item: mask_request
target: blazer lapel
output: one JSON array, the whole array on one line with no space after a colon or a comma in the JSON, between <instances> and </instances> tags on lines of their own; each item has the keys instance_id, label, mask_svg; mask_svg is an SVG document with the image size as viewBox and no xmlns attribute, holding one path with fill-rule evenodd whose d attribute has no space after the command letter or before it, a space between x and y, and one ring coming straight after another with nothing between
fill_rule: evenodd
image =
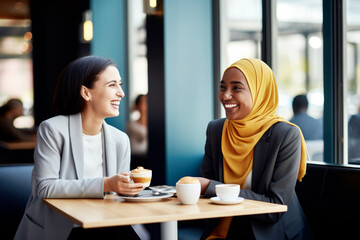
<instances>
[{"instance_id":1,"label":"blazer lapel","mask_svg":"<svg viewBox=\"0 0 360 240\"><path fill-rule=\"evenodd\" d=\"M222 133L223 126L225 122L225 118L220 122L218 130L216 135L219 135L217 136L216 136L218 148L215 148L219 150L218 154L219 158L217 159L220 159L218 167L218 173L219 181L224 182L224 178L223 163L223 157L221 145Z\"/></svg>"},{"instance_id":2,"label":"blazer lapel","mask_svg":"<svg viewBox=\"0 0 360 240\"><path fill-rule=\"evenodd\" d=\"M221 148L220 146L219 157L220 161L218 161L219 165L218 166L219 181L222 182L224 182L224 178L223 163L224 159L223 161L223 155L221 149Z\"/></svg>"},{"instance_id":3,"label":"blazer lapel","mask_svg":"<svg viewBox=\"0 0 360 240\"><path fill-rule=\"evenodd\" d=\"M268 137L269 137L271 132L270 128L260 139L256 145L254 151L253 165L252 178L252 184L251 188L255 191L255 187L254 183L258 183L264 172L264 168L267 167L265 163L269 148L269 144L267 141Z\"/></svg>"},{"instance_id":4,"label":"blazer lapel","mask_svg":"<svg viewBox=\"0 0 360 240\"><path fill-rule=\"evenodd\" d=\"M78 114L72 115L69 116L69 131L71 148L77 176L78 179L83 179L84 163L83 149L82 132L82 128L81 115L79 112Z\"/></svg>"},{"instance_id":5,"label":"blazer lapel","mask_svg":"<svg viewBox=\"0 0 360 240\"><path fill-rule=\"evenodd\" d=\"M106 176L112 176L116 174L117 169L116 162L113 160L117 158L116 157L114 142L112 138L112 136L110 132L111 131L106 123L105 121L103 124L104 144L105 153L104 155L106 172L105 173Z\"/></svg>"}]
</instances>

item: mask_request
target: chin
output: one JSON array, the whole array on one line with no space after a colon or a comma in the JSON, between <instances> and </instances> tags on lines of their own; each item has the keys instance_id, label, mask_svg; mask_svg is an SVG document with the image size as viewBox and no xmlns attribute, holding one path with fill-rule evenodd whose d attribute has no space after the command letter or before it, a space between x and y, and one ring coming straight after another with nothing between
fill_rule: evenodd
<instances>
[{"instance_id":1,"label":"chin","mask_svg":"<svg viewBox=\"0 0 360 240\"><path fill-rule=\"evenodd\" d=\"M240 120L244 118L238 117L240 116L230 115L226 115L226 118L229 120Z\"/></svg>"},{"instance_id":2,"label":"chin","mask_svg":"<svg viewBox=\"0 0 360 240\"><path fill-rule=\"evenodd\" d=\"M232 115L226 115L226 118L229 120L236 120L236 118Z\"/></svg>"},{"instance_id":3,"label":"chin","mask_svg":"<svg viewBox=\"0 0 360 240\"><path fill-rule=\"evenodd\" d=\"M106 118L116 117L119 116L119 111L115 112L116 111L110 111L112 112L108 112L106 115L108 116Z\"/></svg>"}]
</instances>

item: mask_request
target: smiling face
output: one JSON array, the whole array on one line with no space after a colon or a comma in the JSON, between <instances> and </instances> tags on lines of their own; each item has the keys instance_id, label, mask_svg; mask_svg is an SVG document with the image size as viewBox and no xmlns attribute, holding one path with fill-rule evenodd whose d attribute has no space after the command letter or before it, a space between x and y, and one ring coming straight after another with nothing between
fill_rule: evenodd
<instances>
[{"instance_id":1,"label":"smiling face","mask_svg":"<svg viewBox=\"0 0 360 240\"><path fill-rule=\"evenodd\" d=\"M249 86L245 77L243 73L238 69L233 67L225 71L222 79L220 83L219 99L223 106L225 110L226 114L226 118L230 120L239 120L245 118L251 111L253 107L253 103L251 94Z\"/></svg>"},{"instance_id":2,"label":"smiling face","mask_svg":"<svg viewBox=\"0 0 360 240\"><path fill-rule=\"evenodd\" d=\"M119 72L116 67L112 66L108 66L103 72L98 75L97 79L94 83L93 88L87 88L83 86L83 90L86 94L82 94L86 102L86 111L92 112L95 117L104 118L118 116L119 114L119 106L121 100L125 95L121 87L122 83L121 78Z\"/></svg>"}]
</instances>

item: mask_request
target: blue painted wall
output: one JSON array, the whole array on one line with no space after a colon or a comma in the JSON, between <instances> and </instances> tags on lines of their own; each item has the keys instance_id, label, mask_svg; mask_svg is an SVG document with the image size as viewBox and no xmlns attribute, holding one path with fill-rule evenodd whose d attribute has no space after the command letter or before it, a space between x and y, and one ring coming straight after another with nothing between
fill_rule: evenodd
<instances>
[{"instance_id":1,"label":"blue painted wall","mask_svg":"<svg viewBox=\"0 0 360 240\"><path fill-rule=\"evenodd\" d=\"M213 60L212 49L213 43L212 38L212 1L206 0L184 0L180 1L164 0L164 26L165 58L165 96L166 172L166 178L167 184L174 185L178 179L186 175L199 175L199 168L203 157L207 123L214 118L213 93Z\"/></svg>"},{"instance_id":2,"label":"blue painted wall","mask_svg":"<svg viewBox=\"0 0 360 240\"><path fill-rule=\"evenodd\" d=\"M128 72L127 49L127 30L126 7L126 0L90 0L90 8L92 11L92 15L94 31L94 37L91 43L91 54L98 55L111 58L116 63L123 81L123 88L126 96L128 85ZM128 116L128 98L126 97L122 99L120 106L120 113L118 117L110 118L106 119L106 122L122 130L125 129Z\"/></svg>"}]
</instances>

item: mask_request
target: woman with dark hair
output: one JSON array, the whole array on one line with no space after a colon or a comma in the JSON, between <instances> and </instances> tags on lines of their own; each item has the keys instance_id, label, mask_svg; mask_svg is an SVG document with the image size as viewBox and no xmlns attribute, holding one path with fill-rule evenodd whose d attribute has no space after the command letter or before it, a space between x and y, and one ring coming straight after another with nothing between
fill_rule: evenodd
<instances>
[{"instance_id":1,"label":"woman with dark hair","mask_svg":"<svg viewBox=\"0 0 360 240\"><path fill-rule=\"evenodd\" d=\"M201 168L202 179L200 178L202 193L207 197L216 196L215 189L215 184L228 183L241 185L240 197L267 202L288 205L288 211L284 213L277 213L217 219L212 219L203 235L203 239L311 239L311 234L306 219L296 195L295 188L297 180L301 180L305 174L307 153L305 141L299 128L276 114L278 103L278 94L276 82L273 72L265 63L257 59L241 59L226 69L220 82L219 99L225 110L226 118L211 121L208 125L204 159Z\"/></svg>"},{"instance_id":2,"label":"woman with dark hair","mask_svg":"<svg viewBox=\"0 0 360 240\"><path fill-rule=\"evenodd\" d=\"M42 122L38 129L36 146L34 154L34 168L32 176L32 193L26 206L25 213L16 233L15 239L84 239L96 236L104 237L117 235L129 239L139 239L131 226L94 229L82 229L44 205L41 200L45 198L104 198L105 193L112 192L129 195L136 195L143 189L142 184L131 183L128 173L130 169L130 144L127 135L121 131L107 124L104 118L118 116L120 101L125 95L121 87L122 81L118 70L110 59L96 56L88 56L76 60L67 66L59 79L55 93L54 100L55 110L59 115Z\"/></svg>"}]
</instances>

